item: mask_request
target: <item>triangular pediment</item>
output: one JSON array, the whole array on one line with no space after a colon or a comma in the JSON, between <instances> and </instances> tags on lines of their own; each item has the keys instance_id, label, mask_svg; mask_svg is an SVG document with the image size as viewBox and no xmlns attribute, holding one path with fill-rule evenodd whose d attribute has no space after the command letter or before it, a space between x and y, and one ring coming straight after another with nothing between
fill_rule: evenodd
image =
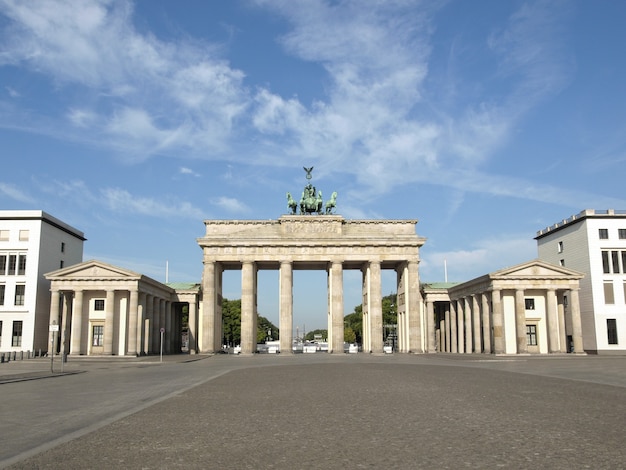
<instances>
[{"instance_id":1,"label":"triangular pediment","mask_svg":"<svg viewBox=\"0 0 626 470\"><path fill-rule=\"evenodd\" d=\"M582 278L583 274L576 271L535 259L521 264L499 270L490 274L490 278L528 278L532 277L543 278L558 278L567 277Z\"/></svg>"},{"instance_id":2,"label":"triangular pediment","mask_svg":"<svg viewBox=\"0 0 626 470\"><path fill-rule=\"evenodd\" d=\"M90 260L51 272L46 274L46 278L58 280L59 279L132 279L141 278L140 274L126 269L95 260Z\"/></svg>"}]
</instances>

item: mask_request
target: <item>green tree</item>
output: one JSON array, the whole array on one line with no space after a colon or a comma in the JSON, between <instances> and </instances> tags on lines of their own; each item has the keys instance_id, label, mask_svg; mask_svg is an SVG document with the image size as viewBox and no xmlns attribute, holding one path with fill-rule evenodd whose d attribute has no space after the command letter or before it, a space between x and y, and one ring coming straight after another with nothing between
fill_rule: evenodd
<instances>
[{"instance_id":1,"label":"green tree","mask_svg":"<svg viewBox=\"0 0 626 470\"><path fill-rule=\"evenodd\" d=\"M317 329L312 331L311 331L306 334L304 339L310 341L311 341L315 339L315 335L321 335L325 341L328 337L328 330L324 329Z\"/></svg>"},{"instance_id":2,"label":"green tree","mask_svg":"<svg viewBox=\"0 0 626 470\"><path fill-rule=\"evenodd\" d=\"M348 326L344 328L344 341L348 343L355 343L356 341L356 334L354 330L352 330L352 328Z\"/></svg>"},{"instance_id":3,"label":"green tree","mask_svg":"<svg viewBox=\"0 0 626 470\"><path fill-rule=\"evenodd\" d=\"M222 312L223 340L226 345L236 345L241 343L241 299L229 300L225 298L222 301ZM278 328L270 321L266 318L257 314L257 343L264 343L267 339L268 331L271 331L271 339L278 339L280 333Z\"/></svg>"}]
</instances>

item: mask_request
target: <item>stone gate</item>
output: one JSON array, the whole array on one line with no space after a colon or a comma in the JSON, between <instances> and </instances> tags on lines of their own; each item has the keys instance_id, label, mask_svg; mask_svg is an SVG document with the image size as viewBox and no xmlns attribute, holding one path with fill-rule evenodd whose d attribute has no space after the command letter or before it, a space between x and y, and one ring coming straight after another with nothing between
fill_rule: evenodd
<instances>
[{"instance_id":1,"label":"stone gate","mask_svg":"<svg viewBox=\"0 0 626 470\"><path fill-rule=\"evenodd\" d=\"M211 353L222 349L222 275L225 270L240 270L242 275L241 310L241 354L252 354L256 351L257 285L258 270L279 270L279 312L280 346L283 353L291 353L293 338L293 270L326 270L328 278L328 337L330 353L343 353L344 321L343 270L356 269L362 271L363 340L363 352L383 353L383 337L381 269L394 269L397 275L398 348L400 352L423 353L428 331L433 329L433 325L428 325L421 296L418 268L420 259L419 250L426 240L417 235L415 228L417 220L347 220L338 215L285 215L276 220L206 220L206 234L197 241L203 251L202 310L199 339L200 353Z\"/></svg>"}]
</instances>

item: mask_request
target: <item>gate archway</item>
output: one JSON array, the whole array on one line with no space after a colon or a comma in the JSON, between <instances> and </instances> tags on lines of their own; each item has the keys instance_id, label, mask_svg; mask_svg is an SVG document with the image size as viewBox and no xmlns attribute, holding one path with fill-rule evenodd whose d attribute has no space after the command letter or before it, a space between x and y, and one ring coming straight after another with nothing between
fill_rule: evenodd
<instances>
[{"instance_id":1,"label":"gate archway","mask_svg":"<svg viewBox=\"0 0 626 470\"><path fill-rule=\"evenodd\" d=\"M222 275L224 270L241 270L241 354L252 354L256 351L257 275L259 270L270 269L279 271L279 320L281 352L290 352L293 339L293 270L325 270L328 278L328 313L329 353L343 353L344 324L343 270L360 270L362 275L363 335L363 352L383 353L382 299L381 270L394 269L397 274L398 348L400 352L423 353L428 329L419 286L419 250L426 240L415 233L416 220L347 220L338 215L285 215L276 220L205 220L205 235L197 240L203 251L202 307L200 343L200 352L211 353L221 349L221 317Z\"/></svg>"}]
</instances>

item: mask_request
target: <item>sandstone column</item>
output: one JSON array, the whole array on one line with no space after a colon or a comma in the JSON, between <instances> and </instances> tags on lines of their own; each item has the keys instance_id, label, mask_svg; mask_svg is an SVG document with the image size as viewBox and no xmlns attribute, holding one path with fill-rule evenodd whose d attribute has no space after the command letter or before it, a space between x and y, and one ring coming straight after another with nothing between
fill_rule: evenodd
<instances>
[{"instance_id":1,"label":"sandstone column","mask_svg":"<svg viewBox=\"0 0 626 470\"><path fill-rule=\"evenodd\" d=\"M422 310L423 306L423 301L420 290L419 274L418 269L419 264L417 260L408 260L407 265L407 274L406 297L405 301L409 322L409 351L415 353L424 353L424 346L422 338L423 326L422 322L423 314Z\"/></svg>"},{"instance_id":2,"label":"sandstone column","mask_svg":"<svg viewBox=\"0 0 626 470\"><path fill-rule=\"evenodd\" d=\"M379 261L369 261L369 300L370 310L369 312L371 324L371 353L383 353L383 339L382 316L382 297L381 274L381 267Z\"/></svg>"},{"instance_id":3,"label":"sandstone column","mask_svg":"<svg viewBox=\"0 0 626 470\"><path fill-rule=\"evenodd\" d=\"M115 290L106 290L105 311L104 338L103 340L104 344L103 355L112 355L113 353L114 320L115 316Z\"/></svg>"},{"instance_id":4,"label":"sandstone column","mask_svg":"<svg viewBox=\"0 0 626 470\"><path fill-rule=\"evenodd\" d=\"M473 340L472 317L472 311L470 302L468 298L464 296L463 300L464 306L465 332L465 352L469 354L473 352Z\"/></svg>"},{"instance_id":5,"label":"sandstone column","mask_svg":"<svg viewBox=\"0 0 626 470\"><path fill-rule=\"evenodd\" d=\"M145 332L144 321L146 317L147 306L147 294L144 292L140 292L139 295L138 310L136 319L137 325L136 329L137 353L138 356L146 353L144 336Z\"/></svg>"},{"instance_id":6,"label":"sandstone column","mask_svg":"<svg viewBox=\"0 0 626 470\"><path fill-rule=\"evenodd\" d=\"M450 312L451 308L449 302L448 304L448 308L445 309L444 325L445 345L444 352L451 352L450 343L451 339L450 320Z\"/></svg>"},{"instance_id":7,"label":"sandstone column","mask_svg":"<svg viewBox=\"0 0 626 470\"><path fill-rule=\"evenodd\" d=\"M482 325L483 345L483 349L484 353L489 354L491 353L491 346L492 342L491 333L490 308L489 303L489 299L486 292L481 293L481 301Z\"/></svg>"},{"instance_id":8,"label":"sandstone column","mask_svg":"<svg viewBox=\"0 0 626 470\"><path fill-rule=\"evenodd\" d=\"M458 353L462 354L465 353L465 329L466 331L465 322L465 315L464 311L465 311L464 299L462 298L456 300L457 312L457 318L458 324L457 331L458 349Z\"/></svg>"},{"instance_id":9,"label":"sandstone column","mask_svg":"<svg viewBox=\"0 0 626 470\"><path fill-rule=\"evenodd\" d=\"M567 349L567 340L565 318L565 295L561 292L559 295L557 292L557 310L559 330L559 341L560 345L559 350L561 353L565 353L569 352Z\"/></svg>"},{"instance_id":10,"label":"sandstone column","mask_svg":"<svg viewBox=\"0 0 626 470\"><path fill-rule=\"evenodd\" d=\"M474 352L478 353L482 353L481 328L481 314L478 299L479 294L475 294L471 296L472 307L473 327L473 338Z\"/></svg>"},{"instance_id":11,"label":"sandstone column","mask_svg":"<svg viewBox=\"0 0 626 470\"><path fill-rule=\"evenodd\" d=\"M504 324L504 318L501 295L501 289L492 289L492 306L493 330L494 352L496 354L505 354L506 350Z\"/></svg>"},{"instance_id":12,"label":"sandstone column","mask_svg":"<svg viewBox=\"0 0 626 470\"><path fill-rule=\"evenodd\" d=\"M67 337L68 335L68 325L71 313L70 310L72 303L73 291L65 291L63 294L63 302L62 313L60 347L60 352L61 356L65 355L68 351Z\"/></svg>"},{"instance_id":13,"label":"sandstone column","mask_svg":"<svg viewBox=\"0 0 626 470\"><path fill-rule=\"evenodd\" d=\"M559 353L558 327L556 296L556 292L554 288L549 288L546 292L546 317L548 340L548 353Z\"/></svg>"},{"instance_id":14,"label":"sandstone column","mask_svg":"<svg viewBox=\"0 0 626 470\"><path fill-rule=\"evenodd\" d=\"M137 356L137 322L139 306L138 305L138 289L131 289L130 294L128 314L128 335L127 333L128 341L127 354L131 356Z\"/></svg>"},{"instance_id":15,"label":"sandstone column","mask_svg":"<svg viewBox=\"0 0 626 470\"><path fill-rule=\"evenodd\" d=\"M214 337L216 308L217 303L216 292L216 276L215 278L216 263L212 261L205 261L202 280L203 297L202 304L202 334L199 348L201 352L208 353L215 353Z\"/></svg>"},{"instance_id":16,"label":"sandstone column","mask_svg":"<svg viewBox=\"0 0 626 470\"><path fill-rule=\"evenodd\" d=\"M339 261L332 261L329 275L330 277L329 287L330 289L329 295L330 307L330 319L329 331L332 335L329 339L329 352L336 354L343 354L344 333L343 296L343 264Z\"/></svg>"},{"instance_id":17,"label":"sandstone column","mask_svg":"<svg viewBox=\"0 0 626 470\"><path fill-rule=\"evenodd\" d=\"M197 299L194 294L194 298L188 305L188 345L189 353L193 355L197 353Z\"/></svg>"},{"instance_id":18,"label":"sandstone column","mask_svg":"<svg viewBox=\"0 0 626 470\"><path fill-rule=\"evenodd\" d=\"M164 351L165 354L171 354L172 350L172 343L175 335L173 333L172 304L170 300L165 300L165 326Z\"/></svg>"},{"instance_id":19,"label":"sandstone column","mask_svg":"<svg viewBox=\"0 0 626 470\"><path fill-rule=\"evenodd\" d=\"M524 290L522 289L516 289L515 294L515 322L516 334L517 354L524 354L528 353L526 328Z\"/></svg>"},{"instance_id":20,"label":"sandstone column","mask_svg":"<svg viewBox=\"0 0 626 470\"><path fill-rule=\"evenodd\" d=\"M257 333L255 326L256 322L254 316L255 316L254 281L255 280L254 271L255 267L253 262L249 261L244 261L242 267L242 283L241 306L241 354L252 354L256 351Z\"/></svg>"},{"instance_id":21,"label":"sandstone column","mask_svg":"<svg viewBox=\"0 0 626 470\"><path fill-rule=\"evenodd\" d=\"M280 307L279 318L280 340L280 350L281 354L293 354L293 267L291 261L281 261L280 268L280 280L279 287Z\"/></svg>"},{"instance_id":22,"label":"sandstone column","mask_svg":"<svg viewBox=\"0 0 626 470\"><path fill-rule=\"evenodd\" d=\"M427 344L427 353L435 353L435 329L434 304L431 300L426 303L426 310Z\"/></svg>"},{"instance_id":23,"label":"sandstone column","mask_svg":"<svg viewBox=\"0 0 626 470\"><path fill-rule=\"evenodd\" d=\"M83 290L80 289L75 291L74 301L72 312L72 327L71 338L70 355L81 355L83 352L82 348L83 342L82 334L83 328Z\"/></svg>"},{"instance_id":24,"label":"sandstone column","mask_svg":"<svg viewBox=\"0 0 626 470\"><path fill-rule=\"evenodd\" d=\"M458 326L457 313L457 306L456 301L452 300L450 302L450 349L449 347L451 353L457 353L458 351L457 324Z\"/></svg>"},{"instance_id":25,"label":"sandstone column","mask_svg":"<svg viewBox=\"0 0 626 470\"><path fill-rule=\"evenodd\" d=\"M574 353L581 354L585 353L583 345L582 331L581 316L579 300L579 288L572 288L570 291L570 309L572 320L572 336L574 349Z\"/></svg>"}]
</instances>

